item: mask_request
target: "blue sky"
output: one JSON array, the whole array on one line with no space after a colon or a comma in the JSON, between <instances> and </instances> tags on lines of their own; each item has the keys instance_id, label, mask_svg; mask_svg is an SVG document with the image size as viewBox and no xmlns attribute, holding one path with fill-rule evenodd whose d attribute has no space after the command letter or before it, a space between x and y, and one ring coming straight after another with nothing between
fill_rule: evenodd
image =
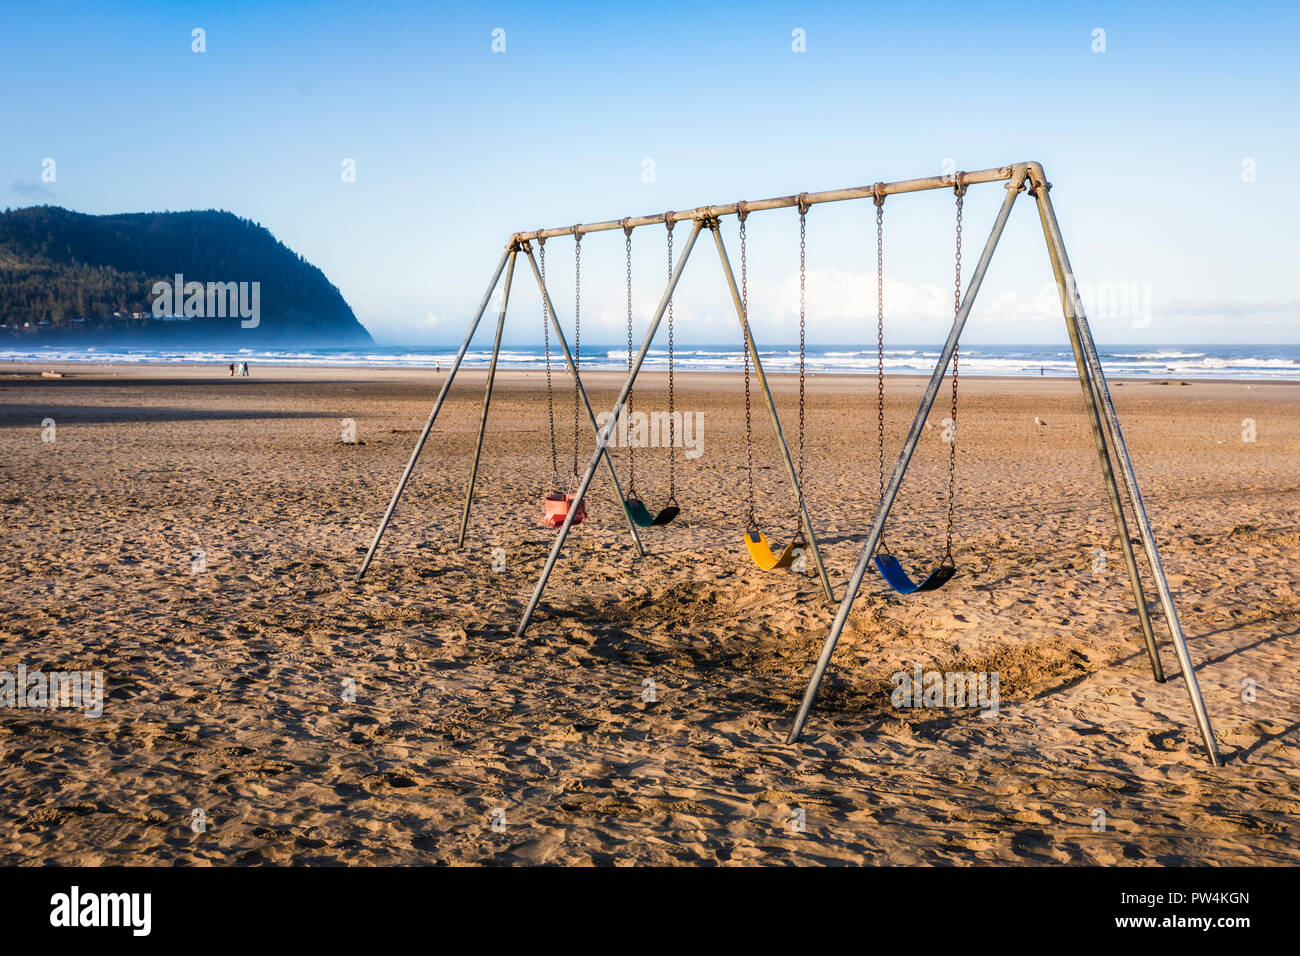
<instances>
[{"instance_id":1,"label":"blue sky","mask_svg":"<svg viewBox=\"0 0 1300 956\"><path fill-rule=\"evenodd\" d=\"M1298 5L1026 4L593 3L464 5L267 3L8 4L0 37L0 206L53 203L89 213L219 207L256 220L326 273L381 342L430 343L457 341L511 231L889 180L1036 159L1045 164L1071 259L1082 283L1131 292L1137 308L1092 314L1099 342L1300 342L1300 295L1289 281L1300 253ZM917 343L943 336L952 279L952 195L941 192L889 200L885 275L893 341ZM812 341L844 343L874 338L874 212L867 202L817 207L809 215L809 328ZM970 342L1064 342L1037 216L1028 202L1015 212L967 335ZM797 217L787 209L751 219L752 315L764 341L795 340ZM609 232L584 241L584 339L609 343L623 338L622 234ZM712 249L701 244L680 289L680 341L728 342L736 333ZM642 329L665 269L662 228L635 234L637 327ZM536 287L520 274L507 341L526 344L540 336ZM554 239L547 249L556 305L572 319L572 241ZM965 230L972 261L991 224L1000 188L971 190ZM191 52L191 30L206 30L206 53ZM806 53L791 50L794 29L806 31ZM40 181L45 158L55 159L55 182ZM356 182L343 182L342 161L355 159ZM505 30L505 53L492 52L495 28ZM1094 52L1094 30L1105 30L1105 52ZM654 182L643 181L644 160L654 160ZM725 234L736 256L733 222Z\"/></svg>"}]
</instances>

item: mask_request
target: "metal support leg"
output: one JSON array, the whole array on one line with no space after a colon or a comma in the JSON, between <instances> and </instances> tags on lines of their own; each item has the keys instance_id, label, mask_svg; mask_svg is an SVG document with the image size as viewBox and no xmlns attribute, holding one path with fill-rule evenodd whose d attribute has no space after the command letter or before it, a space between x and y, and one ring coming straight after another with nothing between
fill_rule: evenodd
<instances>
[{"instance_id":1,"label":"metal support leg","mask_svg":"<svg viewBox=\"0 0 1300 956\"><path fill-rule=\"evenodd\" d=\"M467 484L457 543L458 548L464 547L471 506L485 433L489 409L495 377L517 254L517 250L510 253L503 291L502 302L495 333L485 389L482 412L470 473Z\"/></svg>"},{"instance_id":2,"label":"metal support leg","mask_svg":"<svg viewBox=\"0 0 1300 956\"><path fill-rule=\"evenodd\" d=\"M1160 601L1170 632L1190 701L1212 765L1221 766L1215 739L1155 540L1105 377L1075 285L1072 271L1048 193L1048 184L1041 179L1041 170L1036 170L1035 192L1040 215L1050 251L1064 278L1063 287L1068 309L1075 314L1080 343L1104 417L1107 433L1116 456L1135 515L1147 558L1153 572Z\"/></svg>"},{"instance_id":3,"label":"metal support leg","mask_svg":"<svg viewBox=\"0 0 1300 956\"><path fill-rule=\"evenodd\" d=\"M789 744L799 738L817 695L818 690L882 533L885 523L946 372L1015 200L1023 185L1026 167L1017 167L1007 187L1007 194L953 323L949 336L934 370L879 506L871 529L822 649L795 720L787 738Z\"/></svg>"},{"instance_id":4,"label":"metal support leg","mask_svg":"<svg viewBox=\"0 0 1300 956\"><path fill-rule=\"evenodd\" d=\"M464 340L449 371L425 425L416 443L410 458L394 492L356 577L357 582L363 579L375 554L400 497L412 473L416 463L473 337L514 247L513 239L503 252L488 288L477 310Z\"/></svg>"},{"instance_id":5,"label":"metal support leg","mask_svg":"<svg viewBox=\"0 0 1300 956\"><path fill-rule=\"evenodd\" d=\"M772 393L769 388L747 318L744 306L716 220L710 224L727 282L743 332L746 347L749 352L760 388L763 394L781 450L785 466L794 491L804 534L812 554L817 573L828 601L834 601L834 593L822 560L817 540L799 481L781 425Z\"/></svg>"},{"instance_id":6,"label":"metal support leg","mask_svg":"<svg viewBox=\"0 0 1300 956\"><path fill-rule=\"evenodd\" d=\"M1142 633L1154 679L1162 684L1166 679L1154 635L1144 592L1107 443L1096 396L1079 337L1076 318L1066 292L1065 277L1055 255L1051 255L1053 268L1060 290L1066 323L1092 431L1097 448L1104 481L1130 581Z\"/></svg>"},{"instance_id":7,"label":"metal support leg","mask_svg":"<svg viewBox=\"0 0 1300 956\"><path fill-rule=\"evenodd\" d=\"M524 634L530 622L571 527L574 517L590 483L610 436L614 433L631 390L667 308L702 226L702 221L697 219L676 264L675 268L620 392L607 424L598 434L597 447L578 486L563 524L560 529L525 611L515 632L518 638Z\"/></svg>"},{"instance_id":8,"label":"metal support leg","mask_svg":"<svg viewBox=\"0 0 1300 956\"><path fill-rule=\"evenodd\" d=\"M570 371L573 376L597 439L597 446L609 475L638 557L645 557L645 552L637 528L623 504L625 500L615 467L605 445L600 442L601 431L565 336L529 244L525 243L523 249L530 263L555 332ZM576 500L571 506L571 511L578 509Z\"/></svg>"}]
</instances>

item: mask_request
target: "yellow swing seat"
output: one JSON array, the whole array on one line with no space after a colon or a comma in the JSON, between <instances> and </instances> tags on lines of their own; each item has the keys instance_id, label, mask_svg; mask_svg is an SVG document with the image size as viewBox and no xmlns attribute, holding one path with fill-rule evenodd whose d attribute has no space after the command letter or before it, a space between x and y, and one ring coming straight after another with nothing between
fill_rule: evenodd
<instances>
[{"instance_id":1,"label":"yellow swing seat","mask_svg":"<svg viewBox=\"0 0 1300 956\"><path fill-rule=\"evenodd\" d=\"M790 544L778 555L774 554L765 536L760 531L746 531L745 536L745 544L753 561L760 569L767 571L790 567L793 563L796 551L800 545L800 541L796 540Z\"/></svg>"}]
</instances>

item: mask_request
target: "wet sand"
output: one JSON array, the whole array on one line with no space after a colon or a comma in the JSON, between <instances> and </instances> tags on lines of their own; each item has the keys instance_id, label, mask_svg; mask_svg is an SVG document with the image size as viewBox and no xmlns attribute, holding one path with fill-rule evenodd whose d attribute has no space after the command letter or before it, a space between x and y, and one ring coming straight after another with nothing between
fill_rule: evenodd
<instances>
[{"instance_id":1,"label":"wet sand","mask_svg":"<svg viewBox=\"0 0 1300 956\"><path fill-rule=\"evenodd\" d=\"M0 708L3 864L890 863L1293 864L1299 860L1296 754L1300 721L1300 384L1129 381L1111 384L1226 766L1208 767L1148 572L1147 590L1168 682L1152 680L1077 380L962 378L954 551L959 573L939 592L900 598L869 573L801 743L782 742L833 613L813 574L759 571L746 556L744 411L739 375L678 375L677 408L703 414L702 455L675 463L681 517L642 534L649 556L637 561L603 470L527 635L512 634L556 532L540 526L538 501L551 472L542 374L500 372L465 550L454 547L485 373L459 378L367 579L351 581L444 376L411 370L257 368L244 380L216 368L62 366L63 379L15 363L0 368L1 670L103 670L107 697L98 720L67 710ZM878 497L874 379L821 375L809 379L805 492L838 598L860 549ZM925 433L888 529L888 544L919 574L943 554L946 389ZM998 674L999 710L892 707L891 674L914 669ZM794 533L792 499L765 410L755 395L754 451L758 522L776 547ZM924 383L890 378L885 458L896 456ZM637 450L637 487L653 510L667 499L667 450ZM559 468L572 468L572 391L556 392ZM796 380L774 375L784 429L796 446ZM636 407L666 408L665 376L647 374ZM587 381L596 408L611 406L619 378L595 373ZM580 434L584 464L593 442L585 421Z\"/></svg>"}]
</instances>

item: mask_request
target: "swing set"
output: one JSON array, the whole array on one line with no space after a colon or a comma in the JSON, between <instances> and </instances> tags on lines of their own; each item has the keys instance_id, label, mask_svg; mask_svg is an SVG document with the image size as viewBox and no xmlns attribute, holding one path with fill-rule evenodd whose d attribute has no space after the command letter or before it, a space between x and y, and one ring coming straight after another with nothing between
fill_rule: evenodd
<instances>
[{"instance_id":1,"label":"swing set","mask_svg":"<svg viewBox=\"0 0 1300 956\"><path fill-rule=\"evenodd\" d=\"M668 413L669 439L669 496L664 507L653 516L636 491L635 454L636 442L628 442L629 472L628 497L623 504L632 521L639 527L659 527L669 524L681 513L676 497L675 472L675 429L674 416L675 406L674 313L671 297L668 306ZM632 252L632 227L624 224L625 240L627 325L627 363L630 371L633 363ZM668 274L671 280L673 268L673 223L670 219L667 223L667 252ZM627 400L628 418L633 415L633 392L629 388Z\"/></svg>"},{"instance_id":2,"label":"swing set","mask_svg":"<svg viewBox=\"0 0 1300 956\"><path fill-rule=\"evenodd\" d=\"M559 476L553 379L549 333L549 297L543 297L543 328L551 468L551 481L541 500L542 522L546 527L558 527L563 524L570 511L574 511L573 524L583 523L587 516L584 502L575 502L574 493L565 490ZM574 371L573 434L573 449L570 488L577 481L579 464L579 409L583 394L580 377L581 359L581 235L575 235L575 333L572 363ZM541 280L544 286L546 271L544 244L539 250Z\"/></svg>"},{"instance_id":3,"label":"swing set","mask_svg":"<svg viewBox=\"0 0 1300 956\"><path fill-rule=\"evenodd\" d=\"M764 571L791 568L806 547L828 602L835 600L805 500L806 218L813 204L871 198L876 207L878 500L875 517L824 642L786 742L798 741L868 569L873 567L892 590L905 596L939 589L957 573L953 553L960 337L1016 199L1022 192L1034 197L1058 291L1084 400L1154 679L1165 680L1125 511L1132 512L1198 728L1213 766L1221 765L1216 743L1138 484L1064 246L1041 164L1030 162L976 171L713 206L512 234L366 554L356 579L364 577L503 271L505 279L478 434L462 512L458 546L464 545L516 259L521 253L527 258L542 297L552 476L542 500L543 524L559 529L515 633L522 637L530 624L571 528L587 519L584 499L597 469L605 467L638 557L645 555L638 529L667 526L680 514L673 452L674 368L673 294L701 232L711 232L743 336L746 446L746 506L744 544L754 564ZM884 365L883 212L887 196L950 188L956 197L956 223L953 322L890 476L886 478L884 443ZM791 456L748 319L747 219L754 212L791 207L798 209L800 234L800 331L798 457ZM604 427L599 427L581 380L581 242L584 235L623 228L625 236L628 348L627 375ZM938 564L917 582L884 541L887 519L950 365L952 365L944 549ZM631 415L635 382L665 314L668 318L669 406L669 486L666 504L653 514L636 491L635 455L629 442L628 493L624 494L607 447L622 415ZM765 400L793 493L797 528L785 548L775 553L758 524L754 483L751 374ZM631 252L633 230L652 224L667 227L669 279L638 351L633 355ZM970 185L1004 182L1006 195L964 293L962 287L962 221L964 198ZM545 282L545 241L570 234L575 240L575 347L570 350ZM552 330L574 381L572 466L569 481L561 487L556 440L550 342ZM741 277L738 285L721 235L720 220L735 215L739 229ZM583 406L596 440L585 470L579 470L579 425ZM679 256L673 259L673 226L689 220L693 225Z\"/></svg>"},{"instance_id":4,"label":"swing set","mask_svg":"<svg viewBox=\"0 0 1300 956\"><path fill-rule=\"evenodd\" d=\"M958 407L959 367L959 349L954 345L952 360L952 381L950 426L952 433L948 441L947 504L946 538L943 560L919 583L915 583L897 558L889 551L882 534L873 556L873 564L886 582L899 594L909 594L937 590L955 575L956 569L952 553L955 509L956 426ZM873 196L876 210L877 316L877 378L878 468L880 501L884 500L886 492L884 446L884 401L885 389L884 366L883 241L884 194ZM954 319L959 315L961 306L962 216L966 186L958 182L954 187L956 198L956 221L954 299Z\"/></svg>"},{"instance_id":5,"label":"swing set","mask_svg":"<svg viewBox=\"0 0 1300 956\"><path fill-rule=\"evenodd\" d=\"M806 215L809 207L801 202L799 206L800 236L800 319L798 463L795 482L799 499L799 510L795 515L796 528L791 541L779 554L773 552L767 538L759 529L756 514L753 457L751 366L751 353L748 344L753 344L748 322L747 241L748 208L738 208L739 234L741 257L741 283L739 311L748 345L743 351L746 435L747 497L745 546L756 566L765 571L791 568L807 546L803 523L804 453L806 392ZM770 393L755 350L753 360L762 391L770 400ZM775 406L770 405L772 417L776 419Z\"/></svg>"}]
</instances>

